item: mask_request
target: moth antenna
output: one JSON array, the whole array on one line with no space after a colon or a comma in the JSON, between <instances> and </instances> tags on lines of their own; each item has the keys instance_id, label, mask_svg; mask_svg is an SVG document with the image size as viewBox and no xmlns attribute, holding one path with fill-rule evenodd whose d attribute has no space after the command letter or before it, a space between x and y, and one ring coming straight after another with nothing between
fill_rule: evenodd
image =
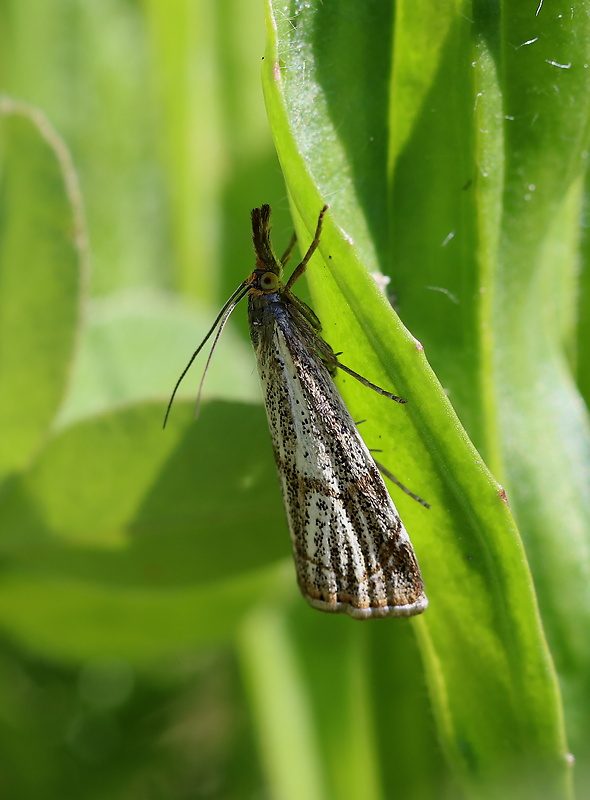
<instances>
[{"instance_id":1,"label":"moth antenna","mask_svg":"<svg viewBox=\"0 0 590 800\"><path fill-rule=\"evenodd\" d=\"M180 385L195 360L219 324L220 328L216 337L208 359L206 369L209 365L213 351L218 340L219 336L231 314L237 305L247 293L250 287L249 281L244 281L232 294L223 306L210 329L191 357L189 361L179 377L175 385L167 406L163 423L163 428L167 427L166 426L170 411L177 392ZM201 393L203 383L202 379L199 391L199 398Z\"/></svg>"},{"instance_id":2,"label":"moth antenna","mask_svg":"<svg viewBox=\"0 0 590 800\"><path fill-rule=\"evenodd\" d=\"M205 380L214 352L223 330L228 321L231 314L238 303L242 298L241 296L228 310L224 317L219 322L219 326L212 345L204 368L196 398L195 409L194 415L195 419L198 417L201 402L201 398Z\"/></svg>"}]
</instances>

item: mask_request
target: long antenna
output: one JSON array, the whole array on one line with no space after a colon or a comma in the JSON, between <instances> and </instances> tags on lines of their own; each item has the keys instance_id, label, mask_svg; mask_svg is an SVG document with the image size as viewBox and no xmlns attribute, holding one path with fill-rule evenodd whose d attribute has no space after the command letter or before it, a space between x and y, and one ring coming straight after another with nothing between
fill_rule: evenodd
<instances>
[{"instance_id":1,"label":"long antenna","mask_svg":"<svg viewBox=\"0 0 590 800\"><path fill-rule=\"evenodd\" d=\"M203 372L199 386L195 406L195 419L198 417L203 389L205 380L214 352L223 330L232 312L243 296L242 294L230 307L223 318L219 321L219 326L209 353Z\"/></svg>"},{"instance_id":2,"label":"long antenna","mask_svg":"<svg viewBox=\"0 0 590 800\"><path fill-rule=\"evenodd\" d=\"M163 424L163 428L165 428L175 396L180 385L196 358L214 332L218 325L220 325L220 329L216 337L209 357L207 363L208 367L214 347L217 343L219 336L229 317L237 305L249 291L250 283L246 280L233 292L220 311L212 326L191 357L176 383L170 398L166 411ZM199 398L202 388L202 381L199 391Z\"/></svg>"}]
</instances>

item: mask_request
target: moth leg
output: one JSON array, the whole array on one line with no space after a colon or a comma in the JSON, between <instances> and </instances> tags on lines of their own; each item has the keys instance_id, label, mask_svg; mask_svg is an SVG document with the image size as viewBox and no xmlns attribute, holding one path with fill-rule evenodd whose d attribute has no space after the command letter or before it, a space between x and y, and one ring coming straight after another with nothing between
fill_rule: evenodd
<instances>
[{"instance_id":1,"label":"moth leg","mask_svg":"<svg viewBox=\"0 0 590 800\"><path fill-rule=\"evenodd\" d=\"M381 473L396 485L404 492L426 508L430 508L430 504L428 503L419 496L410 490L402 483L385 467L379 462L375 460L375 463Z\"/></svg>"},{"instance_id":2,"label":"moth leg","mask_svg":"<svg viewBox=\"0 0 590 800\"><path fill-rule=\"evenodd\" d=\"M408 401L374 384L339 361L336 355L330 346L318 335L316 338L316 346L320 355L331 373L335 374L336 368L340 369L353 377L365 386L388 398L393 400L399 403L404 404Z\"/></svg>"},{"instance_id":3,"label":"moth leg","mask_svg":"<svg viewBox=\"0 0 590 800\"><path fill-rule=\"evenodd\" d=\"M339 361L335 359L335 366L342 370L353 377L365 386L390 399L401 404L405 404L407 400L392 393L374 384L359 374L355 372Z\"/></svg>"},{"instance_id":4,"label":"moth leg","mask_svg":"<svg viewBox=\"0 0 590 800\"><path fill-rule=\"evenodd\" d=\"M320 332L322 327L319 319L310 307L291 292L284 291L283 297L287 299L294 307L299 314L303 317L316 333Z\"/></svg>"},{"instance_id":5,"label":"moth leg","mask_svg":"<svg viewBox=\"0 0 590 800\"><path fill-rule=\"evenodd\" d=\"M292 286L304 272L311 257L317 248L319 244L323 220L324 215L328 209L328 205L325 205L320 212L314 237L305 255L300 263L296 268L289 279L285 287L286 290L290 290Z\"/></svg>"},{"instance_id":6,"label":"moth leg","mask_svg":"<svg viewBox=\"0 0 590 800\"><path fill-rule=\"evenodd\" d=\"M293 249L296 243L297 239L297 234L293 232L293 234L287 248L281 258L280 263L284 267L291 257Z\"/></svg>"},{"instance_id":7,"label":"moth leg","mask_svg":"<svg viewBox=\"0 0 590 800\"><path fill-rule=\"evenodd\" d=\"M337 364L338 366L337 354L333 350L331 346L320 337L318 336L315 340L321 342L321 344L318 348L320 356L328 371L333 379L337 373Z\"/></svg>"}]
</instances>

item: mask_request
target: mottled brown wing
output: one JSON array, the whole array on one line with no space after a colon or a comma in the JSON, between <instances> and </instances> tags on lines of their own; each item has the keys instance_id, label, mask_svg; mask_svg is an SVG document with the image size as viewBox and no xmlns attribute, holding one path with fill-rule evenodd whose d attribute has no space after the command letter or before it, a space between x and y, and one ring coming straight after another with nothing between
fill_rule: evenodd
<instances>
[{"instance_id":1,"label":"mottled brown wing","mask_svg":"<svg viewBox=\"0 0 590 800\"><path fill-rule=\"evenodd\" d=\"M346 613L358 619L392 616L408 616L420 613L428 604L416 558L410 540L376 466L314 345L314 331L290 306L263 298L250 305L251 329L289 525L300 589L311 605L323 611Z\"/></svg>"}]
</instances>

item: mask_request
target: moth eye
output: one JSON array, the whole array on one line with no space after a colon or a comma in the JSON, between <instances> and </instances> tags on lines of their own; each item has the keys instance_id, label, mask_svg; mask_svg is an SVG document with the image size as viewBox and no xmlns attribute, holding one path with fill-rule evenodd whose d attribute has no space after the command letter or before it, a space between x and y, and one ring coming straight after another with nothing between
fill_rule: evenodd
<instances>
[{"instance_id":1,"label":"moth eye","mask_svg":"<svg viewBox=\"0 0 590 800\"><path fill-rule=\"evenodd\" d=\"M271 272L265 272L260 278L260 288L266 291L271 291L276 290L279 286L278 276Z\"/></svg>"}]
</instances>

